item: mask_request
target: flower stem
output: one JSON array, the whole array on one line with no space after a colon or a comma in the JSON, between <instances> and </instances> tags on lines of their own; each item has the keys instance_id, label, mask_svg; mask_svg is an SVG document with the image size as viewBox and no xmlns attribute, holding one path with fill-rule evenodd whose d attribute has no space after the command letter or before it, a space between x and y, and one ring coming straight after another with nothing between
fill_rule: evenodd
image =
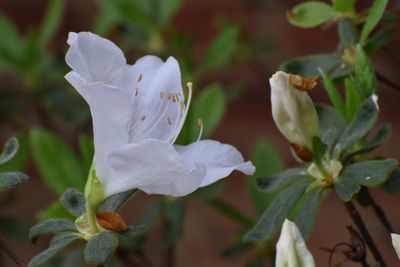
<instances>
[{"instance_id":1,"label":"flower stem","mask_svg":"<svg viewBox=\"0 0 400 267\"><path fill-rule=\"evenodd\" d=\"M375 200L372 196L367 188L366 189L366 195L368 199L369 203L374 211L376 216L380 222L385 228L388 233L390 234L395 232L385 213L385 212L382 208Z\"/></svg>"},{"instance_id":2,"label":"flower stem","mask_svg":"<svg viewBox=\"0 0 400 267\"><path fill-rule=\"evenodd\" d=\"M369 232L361 216L357 210L354 204L350 201L344 203L349 214L354 223L356 224L366 243L374 257L377 262L379 262L381 267L387 267L387 264L385 263L381 254L369 233Z\"/></svg>"},{"instance_id":3,"label":"flower stem","mask_svg":"<svg viewBox=\"0 0 400 267\"><path fill-rule=\"evenodd\" d=\"M6 243L4 239L0 237L0 250L4 251L9 257L11 259L12 259L15 264L20 267L26 267L25 263L20 259L17 255Z\"/></svg>"}]
</instances>

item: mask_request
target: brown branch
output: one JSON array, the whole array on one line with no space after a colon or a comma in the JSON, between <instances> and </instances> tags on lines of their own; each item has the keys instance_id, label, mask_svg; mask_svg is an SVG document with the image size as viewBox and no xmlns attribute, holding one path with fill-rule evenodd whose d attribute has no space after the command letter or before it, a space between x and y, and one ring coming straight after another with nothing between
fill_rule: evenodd
<instances>
[{"instance_id":1,"label":"brown branch","mask_svg":"<svg viewBox=\"0 0 400 267\"><path fill-rule=\"evenodd\" d=\"M375 200L370 193L367 187L366 189L366 195L368 198L369 203L374 211L376 216L380 222L385 228L388 233L390 234L395 232L383 209Z\"/></svg>"},{"instance_id":2,"label":"brown branch","mask_svg":"<svg viewBox=\"0 0 400 267\"><path fill-rule=\"evenodd\" d=\"M0 250L4 251L9 257L11 259L12 259L15 264L20 267L26 267L26 265L17 255L6 243L4 239L0 237Z\"/></svg>"}]
</instances>

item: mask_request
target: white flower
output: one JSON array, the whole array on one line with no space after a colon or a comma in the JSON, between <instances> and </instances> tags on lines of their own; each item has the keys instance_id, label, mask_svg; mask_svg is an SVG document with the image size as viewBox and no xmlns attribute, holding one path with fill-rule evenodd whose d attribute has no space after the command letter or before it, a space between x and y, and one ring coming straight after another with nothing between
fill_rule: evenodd
<instances>
[{"instance_id":1,"label":"white flower","mask_svg":"<svg viewBox=\"0 0 400 267\"><path fill-rule=\"evenodd\" d=\"M178 196L189 194L199 187L208 185L228 175L235 169L250 175L256 170L251 162L245 162L241 154L234 147L211 140L198 141L187 146L175 146L174 143L182 128L190 104L191 87L186 104L181 84L181 76L178 63L172 56L165 62L154 56L146 56L140 59L133 65L128 65L122 52L113 42L88 32L70 33L68 40L70 47L66 57L66 62L73 69L65 77L89 104L93 120L96 173L104 187L106 197L135 188L151 193Z\"/></svg>"},{"instance_id":2,"label":"white flower","mask_svg":"<svg viewBox=\"0 0 400 267\"><path fill-rule=\"evenodd\" d=\"M313 137L320 135L319 130L318 116L313 103L306 90L311 89L315 84L315 80L308 80L296 75L287 74L281 71L277 71L269 80L271 88L271 101L273 118L280 131L290 143L299 146L305 147L311 151Z\"/></svg>"},{"instance_id":3,"label":"white flower","mask_svg":"<svg viewBox=\"0 0 400 267\"><path fill-rule=\"evenodd\" d=\"M280 237L276 246L276 258L275 267L315 267L315 263L312 255L307 248L298 228L294 223L286 219L282 227Z\"/></svg>"},{"instance_id":4,"label":"white flower","mask_svg":"<svg viewBox=\"0 0 400 267\"><path fill-rule=\"evenodd\" d=\"M400 260L400 235L392 233L391 235L392 243L397 255L399 258Z\"/></svg>"}]
</instances>

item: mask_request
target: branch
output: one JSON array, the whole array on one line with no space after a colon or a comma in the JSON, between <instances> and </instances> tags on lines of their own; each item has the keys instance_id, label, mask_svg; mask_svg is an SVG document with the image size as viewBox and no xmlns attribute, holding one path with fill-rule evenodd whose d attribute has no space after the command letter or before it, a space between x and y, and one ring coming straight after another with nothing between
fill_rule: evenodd
<instances>
[{"instance_id":1,"label":"branch","mask_svg":"<svg viewBox=\"0 0 400 267\"><path fill-rule=\"evenodd\" d=\"M390 234L395 232L385 213L385 212L381 207L375 200L370 193L367 187L366 190L366 195L368 198L369 203L372 207L378 219L385 228L388 233Z\"/></svg>"}]
</instances>

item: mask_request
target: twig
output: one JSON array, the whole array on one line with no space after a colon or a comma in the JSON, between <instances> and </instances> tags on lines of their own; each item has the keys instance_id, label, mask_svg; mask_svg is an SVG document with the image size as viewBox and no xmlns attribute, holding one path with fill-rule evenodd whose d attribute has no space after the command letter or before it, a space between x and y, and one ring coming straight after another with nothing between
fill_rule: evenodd
<instances>
[{"instance_id":1,"label":"twig","mask_svg":"<svg viewBox=\"0 0 400 267\"><path fill-rule=\"evenodd\" d=\"M368 230L361 216L354 205L351 201L343 203L346 207L349 214L353 221L357 226L366 243L374 257L377 262L379 262L381 267L387 267L387 265L383 259L383 258L380 252L377 248L371 236L370 235Z\"/></svg>"},{"instance_id":2,"label":"twig","mask_svg":"<svg viewBox=\"0 0 400 267\"><path fill-rule=\"evenodd\" d=\"M15 264L20 267L26 267L25 263L20 259L17 255L6 243L4 239L0 237L0 250L4 251L9 257L11 259L12 259Z\"/></svg>"},{"instance_id":3,"label":"twig","mask_svg":"<svg viewBox=\"0 0 400 267\"><path fill-rule=\"evenodd\" d=\"M385 213L385 212L381 207L375 200L372 196L367 188L366 189L366 195L368 198L369 202L375 213L378 219L385 228L388 233L390 234L395 232Z\"/></svg>"},{"instance_id":4,"label":"twig","mask_svg":"<svg viewBox=\"0 0 400 267\"><path fill-rule=\"evenodd\" d=\"M378 72L376 72L376 76L378 80L379 81L391 87L397 91L399 91L400 93L400 86L395 83L387 78L383 76L383 75Z\"/></svg>"}]
</instances>

